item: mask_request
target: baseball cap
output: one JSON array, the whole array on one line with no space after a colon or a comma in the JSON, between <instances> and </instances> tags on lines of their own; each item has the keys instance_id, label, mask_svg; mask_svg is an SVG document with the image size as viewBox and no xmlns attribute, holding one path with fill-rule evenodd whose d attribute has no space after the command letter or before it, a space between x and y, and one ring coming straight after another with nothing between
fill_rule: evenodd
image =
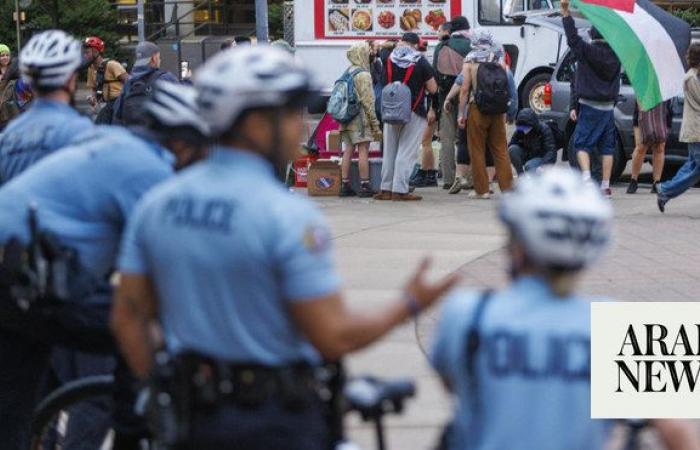
<instances>
[{"instance_id":1,"label":"baseball cap","mask_svg":"<svg viewBox=\"0 0 700 450\"><path fill-rule=\"evenodd\" d=\"M405 33L404 33L401 39L404 43L405 42L415 45L419 45L420 43L420 37L415 33L411 32L407 32Z\"/></svg>"},{"instance_id":2,"label":"baseball cap","mask_svg":"<svg viewBox=\"0 0 700 450\"><path fill-rule=\"evenodd\" d=\"M135 54L135 59L134 66L143 66L148 65L151 57L155 54L161 52L158 46L152 42L148 41L144 41L139 43L136 47Z\"/></svg>"}]
</instances>

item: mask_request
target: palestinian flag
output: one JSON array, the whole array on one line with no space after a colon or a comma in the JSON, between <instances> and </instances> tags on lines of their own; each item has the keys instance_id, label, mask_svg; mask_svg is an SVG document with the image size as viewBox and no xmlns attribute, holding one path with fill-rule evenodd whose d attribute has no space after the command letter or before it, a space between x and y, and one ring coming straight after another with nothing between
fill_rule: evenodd
<instances>
[{"instance_id":1,"label":"palestinian flag","mask_svg":"<svg viewBox=\"0 0 700 450\"><path fill-rule=\"evenodd\" d=\"M686 54L691 38L690 26L682 20L668 13L647 0L572 0L572 4L598 29L619 58L633 86L642 109L649 110L661 102L682 94L686 62Z\"/></svg>"}]
</instances>

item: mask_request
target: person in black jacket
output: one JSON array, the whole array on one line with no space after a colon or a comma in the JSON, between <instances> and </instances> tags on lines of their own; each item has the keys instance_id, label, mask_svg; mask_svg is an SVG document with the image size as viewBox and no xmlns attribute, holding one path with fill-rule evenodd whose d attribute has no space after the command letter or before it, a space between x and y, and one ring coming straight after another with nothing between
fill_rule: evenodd
<instances>
[{"instance_id":1,"label":"person in black jacket","mask_svg":"<svg viewBox=\"0 0 700 450\"><path fill-rule=\"evenodd\" d=\"M511 163L519 175L527 171L534 171L539 167L546 164L555 164L557 156L557 150L554 136L552 131L547 124L539 120L533 109L525 108L519 112L516 121L516 130L510 141L509 148Z\"/></svg>"},{"instance_id":2,"label":"person in black jacket","mask_svg":"<svg viewBox=\"0 0 700 450\"><path fill-rule=\"evenodd\" d=\"M574 136L574 145L579 166L585 179L591 179L591 156L597 149L602 157L602 174L601 189L607 197L611 197L610 181L613 163L613 155L616 145L616 134L614 120L614 107L619 95L621 75L621 64L614 52L595 28L590 31L592 42L586 42L577 32L574 20L569 14L569 0L561 0L561 11L568 44L577 61L575 76L576 94L578 98L577 126Z\"/></svg>"}]
</instances>

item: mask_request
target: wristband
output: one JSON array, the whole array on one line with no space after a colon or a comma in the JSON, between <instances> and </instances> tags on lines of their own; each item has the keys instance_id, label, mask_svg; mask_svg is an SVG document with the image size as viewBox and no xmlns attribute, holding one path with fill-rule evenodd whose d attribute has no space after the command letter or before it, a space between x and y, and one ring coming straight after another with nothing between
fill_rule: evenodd
<instances>
[{"instance_id":1,"label":"wristband","mask_svg":"<svg viewBox=\"0 0 700 450\"><path fill-rule=\"evenodd\" d=\"M416 317L420 314L421 308L418 303L417 298L413 295L407 292L405 302L407 308L411 316Z\"/></svg>"}]
</instances>

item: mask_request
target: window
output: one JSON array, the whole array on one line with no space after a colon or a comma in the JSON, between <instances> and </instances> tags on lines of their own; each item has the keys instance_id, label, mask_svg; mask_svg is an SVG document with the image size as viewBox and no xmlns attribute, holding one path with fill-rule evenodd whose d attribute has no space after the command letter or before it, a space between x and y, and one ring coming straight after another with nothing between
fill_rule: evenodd
<instances>
[{"instance_id":1,"label":"window","mask_svg":"<svg viewBox=\"0 0 700 450\"><path fill-rule=\"evenodd\" d=\"M502 20L501 14L502 8L501 0L479 0L479 20L480 24L501 24Z\"/></svg>"}]
</instances>

